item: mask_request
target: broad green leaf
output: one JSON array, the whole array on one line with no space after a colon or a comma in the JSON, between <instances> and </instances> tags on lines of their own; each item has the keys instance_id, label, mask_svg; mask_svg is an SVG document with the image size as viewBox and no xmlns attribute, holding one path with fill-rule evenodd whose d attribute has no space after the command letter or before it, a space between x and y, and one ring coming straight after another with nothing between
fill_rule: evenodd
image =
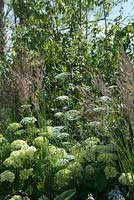
<instances>
[{"instance_id":1,"label":"broad green leaf","mask_svg":"<svg viewBox=\"0 0 134 200\"><path fill-rule=\"evenodd\" d=\"M76 190L74 189L70 190L68 190L62 193L53 200L70 200L72 197L72 195L73 197L76 192Z\"/></svg>"}]
</instances>

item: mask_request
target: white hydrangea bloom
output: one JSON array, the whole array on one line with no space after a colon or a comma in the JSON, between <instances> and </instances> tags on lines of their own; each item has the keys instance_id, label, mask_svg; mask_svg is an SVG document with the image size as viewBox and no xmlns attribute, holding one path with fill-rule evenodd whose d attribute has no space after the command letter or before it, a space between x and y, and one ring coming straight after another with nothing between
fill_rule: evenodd
<instances>
[{"instance_id":1,"label":"white hydrangea bloom","mask_svg":"<svg viewBox=\"0 0 134 200\"><path fill-rule=\"evenodd\" d=\"M11 143L11 148L17 149L21 149L24 145L27 145L27 142L23 140L16 140Z\"/></svg>"},{"instance_id":2,"label":"white hydrangea bloom","mask_svg":"<svg viewBox=\"0 0 134 200\"><path fill-rule=\"evenodd\" d=\"M20 156L20 151L13 151L10 156L10 157L7 158L3 163L4 165L8 167L13 166L15 168L20 167L24 164L23 163Z\"/></svg>"},{"instance_id":3,"label":"white hydrangea bloom","mask_svg":"<svg viewBox=\"0 0 134 200\"><path fill-rule=\"evenodd\" d=\"M8 170L4 171L4 172L0 174L0 182L2 182L7 181L12 183L13 182L15 178L15 174L12 172Z\"/></svg>"},{"instance_id":4,"label":"white hydrangea bloom","mask_svg":"<svg viewBox=\"0 0 134 200\"><path fill-rule=\"evenodd\" d=\"M14 162L12 158L11 160L11 157L8 157L3 163L6 167L11 166L13 166Z\"/></svg>"},{"instance_id":5,"label":"white hydrangea bloom","mask_svg":"<svg viewBox=\"0 0 134 200\"><path fill-rule=\"evenodd\" d=\"M44 138L42 136L38 136L40 137L35 138L35 144L38 146L43 146L44 144Z\"/></svg>"},{"instance_id":6,"label":"white hydrangea bloom","mask_svg":"<svg viewBox=\"0 0 134 200\"><path fill-rule=\"evenodd\" d=\"M134 174L130 173L122 173L120 177L119 178L119 182L123 185L134 185Z\"/></svg>"},{"instance_id":7,"label":"white hydrangea bloom","mask_svg":"<svg viewBox=\"0 0 134 200\"><path fill-rule=\"evenodd\" d=\"M118 173L115 167L110 166L106 166L104 170L104 172L106 176L107 179L116 177Z\"/></svg>"},{"instance_id":8,"label":"white hydrangea bloom","mask_svg":"<svg viewBox=\"0 0 134 200\"><path fill-rule=\"evenodd\" d=\"M36 150L37 149L33 146L24 145L20 150L13 151L10 155L10 157L9 157L5 160L3 164L6 166L13 166L14 168L21 167L23 166L23 162L24 164L26 159L31 160L34 158L34 154Z\"/></svg>"},{"instance_id":9,"label":"white hydrangea bloom","mask_svg":"<svg viewBox=\"0 0 134 200\"><path fill-rule=\"evenodd\" d=\"M7 128L8 131L14 132L20 129L21 127L22 129L22 125L19 123L15 123L17 122L13 123L10 123L8 127Z\"/></svg>"},{"instance_id":10,"label":"white hydrangea bloom","mask_svg":"<svg viewBox=\"0 0 134 200\"><path fill-rule=\"evenodd\" d=\"M22 197L19 195L14 195L13 197L8 200L22 200Z\"/></svg>"},{"instance_id":11,"label":"white hydrangea bloom","mask_svg":"<svg viewBox=\"0 0 134 200\"><path fill-rule=\"evenodd\" d=\"M58 96L56 99L56 100L63 101L69 100L69 97L65 95L61 96Z\"/></svg>"},{"instance_id":12,"label":"white hydrangea bloom","mask_svg":"<svg viewBox=\"0 0 134 200\"><path fill-rule=\"evenodd\" d=\"M33 168L28 168L30 169L25 169L21 171L20 170L20 175L19 175L21 180L23 180L23 181L28 179L29 177L29 176L33 175Z\"/></svg>"},{"instance_id":13,"label":"white hydrangea bloom","mask_svg":"<svg viewBox=\"0 0 134 200\"><path fill-rule=\"evenodd\" d=\"M5 137L3 135L1 132L0 134L0 139Z\"/></svg>"},{"instance_id":14,"label":"white hydrangea bloom","mask_svg":"<svg viewBox=\"0 0 134 200\"><path fill-rule=\"evenodd\" d=\"M63 112L58 112L54 114L54 118L55 117L59 118L63 116Z\"/></svg>"},{"instance_id":15,"label":"white hydrangea bloom","mask_svg":"<svg viewBox=\"0 0 134 200\"><path fill-rule=\"evenodd\" d=\"M23 146L21 150L21 154L25 157L22 158L29 158L31 161L34 157L34 153L36 152L36 148L33 146Z\"/></svg>"}]
</instances>

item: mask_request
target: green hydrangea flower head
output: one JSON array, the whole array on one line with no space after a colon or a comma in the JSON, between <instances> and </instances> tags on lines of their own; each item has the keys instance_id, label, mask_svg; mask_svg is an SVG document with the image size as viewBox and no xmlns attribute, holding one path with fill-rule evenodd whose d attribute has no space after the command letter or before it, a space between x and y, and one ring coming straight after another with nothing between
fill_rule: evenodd
<instances>
[{"instance_id":1,"label":"green hydrangea flower head","mask_svg":"<svg viewBox=\"0 0 134 200\"><path fill-rule=\"evenodd\" d=\"M33 175L33 168L28 168L30 169L25 169L21 171L20 170L20 175L19 175L21 180L24 181L28 179L29 177Z\"/></svg>"},{"instance_id":2,"label":"green hydrangea flower head","mask_svg":"<svg viewBox=\"0 0 134 200\"><path fill-rule=\"evenodd\" d=\"M82 175L83 169L81 164L77 162L72 162L74 163L70 163L70 164L67 169L68 169L72 172L72 176L82 178Z\"/></svg>"},{"instance_id":3,"label":"green hydrangea flower head","mask_svg":"<svg viewBox=\"0 0 134 200\"><path fill-rule=\"evenodd\" d=\"M61 186L65 187L63 186L68 185L70 180L72 176L72 174L71 170L67 169L63 169L59 170L56 174L56 182L58 186L63 187Z\"/></svg>"},{"instance_id":4,"label":"green hydrangea flower head","mask_svg":"<svg viewBox=\"0 0 134 200\"><path fill-rule=\"evenodd\" d=\"M10 155L10 157L6 158L4 162L2 163L7 167L11 167L11 166L15 168L20 167L24 166L23 165L23 162L22 162L20 154L21 152L21 150L17 150L19 151L13 151Z\"/></svg>"},{"instance_id":5,"label":"green hydrangea flower head","mask_svg":"<svg viewBox=\"0 0 134 200\"><path fill-rule=\"evenodd\" d=\"M4 138L4 137L2 133L0 133L0 138Z\"/></svg>"},{"instance_id":6,"label":"green hydrangea flower head","mask_svg":"<svg viewBox=\"0 0 134 200\"><path fill-rule=\"evenodd\" d=\"M26 145L22 147L20 151L20 157L22 157L22 159L28 159L32 160L34 157L35 151L36 153L36 148L34 146L30 146Z\"/></svg>"},{"instance_id":7,"label":"green hydrangea flower head","mask_svg":"<svg viewBox=\"0 0 134 200\"><path fill-rule=\"evenodd\" d=\"M46 126L44 131L39 133L39 136L48 137L46 138L51 138L53 133L53 127L51 126Z\"/></svg>"},{"instance_id":8,"label":"green hydrangea flower head","mask_svg":"<svg viewBox=\"0 0 134 200\"><path fill-rule=\"evenodd\" d=\"M14 195L13 197L8 200L22 200L22 197L19 195Z\"/></svg>"},{"instance_id":9,"label":"green hydrangea flower head","mask_svg":"<svg viewBox=\"0 0 134 200\"><path fill-rule=\"evenodd\" d=\"M71 154L77 156L78 154L79 153L80 153L81 148L81 144L79 143L75 144L71 149Z\"/></svg>"},{"instance_id":10,"label":"green hydrangea flower head","mask_svg":"<svg viewBox=\"0 0 134 200\"><path fill-rule=\"evenodd\" d=\"M122 173L119 178L119 182L123 185L134 185L134 174L130 173Z\"/></svg>"},{"instance_id":11,"label":"green hydrangea flower head","mask_svg":"<svg viewBox=\"0 0 134 200\"><path fill-rule=\"evenodd\" d=\"M87 148L86 151L86 160L91 161L95 161L98 159L96 158L98 154L98 145L94 145L92 146L90 147L92 148Z\"/></svg>"},{"instance_id":12,"label":"green hydrangea flower head","mask_svg":"<svg viewBox=\"0 0 134 200\"><path fill-rule=\"evenodd\" d=\"M19 167L23 167L23 163L24 164L26 160L32 160L34 157L34 153L36 152L36 148L33 146L24 145L20 150L18 150L11 152L10 157L9 157L2 163L6 166L9 167L11 166L15 168Z\"/></svg>"},{"instance_id":13,"label":"green hydrangea flower head","mask_svg":"<svg viewBox=\"0 0 134 200\"><path fill-rule=\"evenodd\" d=\"M61 118L63 116L63 112L58 112L54 114L54 117Z\"/></svg>"},{"instance_id":14,"label":"green hydrangea flower head","mask_svg":"<svg viewBox=\"0 0 134 200\"><path fill-rule=\"evenodd\" d=\"M49 150L51 154L55 154L57 149L54 145L50 145L49 148Z\"/></svg>"},{"instance_id":15,"label":"green hydrangea flower head","mask_svg":"<svg viewBox=\"0 0 134 200\"><path fill-rule=\"evenodd\" d=\"M39 137L35 138L35 140L34 140L36 145L39 147L42 147L45 143L44 144L44 140L43 136L37 136Z\"/></svg>"},{"instance_id":16,"label":"green hydrangea flower head","mask_svg":"<svg viewBox=\"0 0 134 200\"><path fill-rule=\"evenodd\" d=\"M118 173L115 167L110 166L106 166L104 170L105 175L107 179L116 177Z\"/></svg>"},{"instance_id":17,"label":"green hydrangea flower head","mask_svg":"<svg viewBox=\"0 0 134 200\"><path fill-rule=\"evenodd\" d=\"M7 128L8 131L11 132L15 132L23 127L22 126L20 123L15 123L17 122L13 123L10 123L8 127Z\"/></svg>"},{"instance_id":18,"label":"green hydrangea flower head","mask_svg":"<svg viewBox=\"0 0 134 200\"><path fill-rule=\"evenodd\" d=\"M8 170L5 171L0 174L0 182L2 182L7 181L12 183L13 182L15 178L15 174L12 172Z\"/></svg>"},{"instance_id":19,"label":"green hydrangea flower head","mask_svg":"<svg viewBox=\"0 0 134 200\"><path fill-rule=\"evenodd\" d=\"M51 156L52 162L56 164L56 163L58 160L63 158L67 156L67 155L66 151L62 148L56 148L56 147L52 145L50 146L49 147L49 151Z\"/></svg>"},{"instance_id":20,"label":"green hydrangea flower head","mask_svg":"<svg viewBox=\"0 0 134 200\"><path fill-rule=\"evenodd\" d=\"M95 170L92 165L88 164L90 165L87 165L85 170L87 175L91 176L95 174Z\"/></svg>"},{"instance_id":21,"label":"green hydrangea flower head","mask_svg":"<svg viewBox=\"0 0 134 200\"><path fill-rule=\"evenodd\" d=\"M100 139L96 137L89 137L91 138L87 138L85 141L85 146L86 144L89 148L90 147L94 145L96 145L100 143Z\"/></svg>"},{"instance_id":22,"label":"green hydrangea flower head","mask_svg":"<svg viewBox=\"0 0 134 200\"><path fill-rule=\"evenodd\" d=\"M27 142L23 140L16 140L11 143L11 148L16 149L20 149L24 146L27 145Z\"/></svg>"},{"instance_id":23,"label":"green hydrangea flower head","mask_svg":"<svg viewBox=\"0 0 134 200\"><path fill-rule=\"evenodd\" d=\"M98 153L101 153L99 154L104 153L108 153L112 152L112 155L115 150L115 148L114 144L109 144L103 145L105 144L101 144L99 145L98 146Z\"/></svg>"},{"instance_id":24,"label":"green hydrangea flower head","mask_svg":"<svg viewBox=\"0 0 134 200\"><path fill-rule=\"evenodd\" d=\"M104 153L100 154L97 158L97 159L99 162L108 163L112 162L113 156L111 153Z\"/></svg>"}]
</instances>

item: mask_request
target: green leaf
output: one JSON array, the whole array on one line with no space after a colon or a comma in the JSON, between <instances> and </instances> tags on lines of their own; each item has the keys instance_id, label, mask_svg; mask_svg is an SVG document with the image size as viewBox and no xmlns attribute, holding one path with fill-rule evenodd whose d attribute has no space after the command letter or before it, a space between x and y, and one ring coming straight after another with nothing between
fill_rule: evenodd
<instances>
[{"instance_id":1,"label":"green leaf","mask_svg":"<svg viewBox=\"0 0 134 200\"><path fill-rule=\"evenodd\" d=\"M71 199L71 198L76 192L76 190L74 189L70 190L68 190L62 193L53 200L67 200Z\"/></svg>"}]
</instances>

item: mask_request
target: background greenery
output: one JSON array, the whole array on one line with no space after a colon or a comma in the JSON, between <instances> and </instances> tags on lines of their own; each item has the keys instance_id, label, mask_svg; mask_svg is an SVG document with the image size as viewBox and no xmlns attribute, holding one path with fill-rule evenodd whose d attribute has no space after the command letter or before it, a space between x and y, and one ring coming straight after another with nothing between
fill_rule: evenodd
<instances>
[{"instance_id":1,"label":"background greenery","mask_svg":"<svg viewBox=\"0 0 134 200\"><path fill-rule=\"evenodd\" d=\"M134 115L134 74L133 70L134 32L133 18L127 22L123 17L121 8L118 16L112 20L109 19L109 15L113 7L124 1L114 0L102 0L98 1L80 0L19 0L5 1L0 0L0 58L0 128L2 133L0 137L0 199L40 199L67 199L71 198L84 200L91 199L91 193L96 200L102 199L121 200L126 199L133 200L134 186L134 133L133 135L134 127L133 123Z\"/></svg>"}]
</instances>

